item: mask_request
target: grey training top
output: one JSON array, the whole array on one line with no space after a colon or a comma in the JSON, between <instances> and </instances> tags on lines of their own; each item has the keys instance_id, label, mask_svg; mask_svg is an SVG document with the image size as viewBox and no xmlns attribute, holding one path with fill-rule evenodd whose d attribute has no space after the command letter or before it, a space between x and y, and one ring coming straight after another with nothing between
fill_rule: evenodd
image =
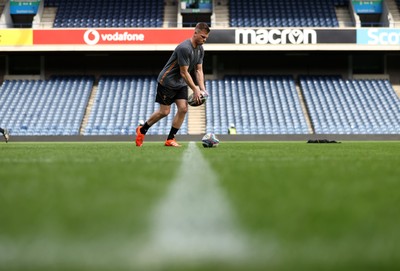
<instances>
[{"instance_id":1,"label":"grey training top","mask_svg":"<svg viewBox=\"0 0 400 271\"><path fill-rule=\"evenodd\" d=\"M189 66L188 72L193 71L197 64L202 64L204 55L204 49L202 45L198 45L197 48L193 48L190 39L188 39L179 44L175 49L169 60L160 73L157 79L159 83L167 88L174 89L178 89L187 85L185 81L180 74L180 66Z\"/></svg>"}]
</instances>

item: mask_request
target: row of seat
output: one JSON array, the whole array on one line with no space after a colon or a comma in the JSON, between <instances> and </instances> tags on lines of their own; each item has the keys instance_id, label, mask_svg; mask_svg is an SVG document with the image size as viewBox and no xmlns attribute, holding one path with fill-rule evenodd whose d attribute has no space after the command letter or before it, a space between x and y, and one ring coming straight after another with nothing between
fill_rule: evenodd
<instances>
[{"instance_id":1,"label":"row of seat","mask_svg":"<svg viewBox=\"0 0 400 271\"><path fill-rule=\"evenodd\" d=\"M100 1L60 0L45 0L45 7L58 7L53 27L58 28L69 27L67 28L94 27L118 27L144 27L157 28L162 27L164 14L164 4L163 0L149 0L145 1L135 0L104 0Z\"/></svg>"},{"instance_id":2,"label":"row of seat","mask_svg":"<svg viewBox=\"0 0 400 271\"><path fill-rule=\"evenodd\" d=\"M294 79L289 76L261 76L245 77L231 76L221 80L214 80L205 82L208 90L209 90L211 98L206 108L207 132L213 132L219 134L227 134L227 129L234 122L238 134L308 134L308 129L297 92Z\"/></svg>"},{"instance_id":3,"label":"row of seat","mask_svg":"<svg viewBox=\"0 0 400 271\"><path fill-rule=\"evenodd\" d=\"M45 7L58 7L57 13L53 26L57 28L62 27L144 27L148 27L157 28L162 27L164 18L164 8L165 4L163 0L149 0L145 1L135 0L102 0L98 1L92 0L85 1L77 0L45 0ZM231 27L339 27L334 6L349 6L349 0L304 0L300 1L290 0L271 0L267 1L261 0L251 0L247 1L237 0L230 0L228 4L229 12L229 23Z\"/></svg>"},{"instance_id":4,"label":"row of seat","mask_svg":"<svg viewBox=\"0 0 400 271\"><path fill-rule=\"evenodd\" d=\"M78 135L80 132L80 128L85 112L89 97L93 87L94 78L87 76L68 77L56 76L49 80L7 80L2 83L0 90L0 104L2 104L0 109L1 127L5 127L9 128L10 132L15 135Z\"/></svg>"},{"instance_id":5,"label":"row of seat","mask_svg":"<svg viewBox=\"0 0 400 271\"><path fill-rule=\"evenodd\" d=\"M303 92L311 120L316 134L400 134L400 102L398 97L390 84L388 80L344 80L339 77L319 77L303 76L300 80L301 87Z\"/></svg>"},{"instance_id":6,"label":"row of seat","mask_svg":"<svg viewBox=\"0 0 400 271\"><path fill-rule=\"evenodd\" d=\"M279 0L271 0L267 1L257 0L251 0L244 2L240 0L231 0L229 4L230 26L233 27L338 27L339 25L336 15L335 6L343 6L349 4L347 0L309 0L297 1L287 0L283 1Z\"/></svg>"},{"instance_id":7,"label":"row of seat","mask_svg":"<svg viewBox=\"0 0 400 271\"><path fill-rule=\"evenodd\" d=\"M238 134L309 134L312 127L316 134L400 134L400 100L388 80L345 80L338 76L299 76L302 95L297 91L295 79L291 76L261 76L228 76L221 80L207 80L206 84L210 97L206 104L206 131L221 134L227 134L231 123L235 124ZM47 80L6 80L0 87L0 127L6 127L15 135L77 135L82 133L86 135L135 135L135 128L141 122L147 119L158 106L154 101L157 84L156 76L104 76L100 78L97 87L93 88L95 80L92 76L57 76ZM151 127L148 134L168 134L177 107L172 106L170 115ZM188 118L186 118L179 132L181 134L188 134ZM90 95L95 95L91 106L87 106ZM88 122L83 124L84 113L88 114ZM305 108L302 108L300 97L304 97ZM311 123L311 128L306 121L307 115Z\"/></svg>"},{"instance_id":8,"label":"row of seat","mask_svg":"<svg viewBox=\"0 0 400 271\"><path fill-rule=\"evenodd\" d=\"M156 77L152 76L104 76L99 79L98 89L95 98L93 107L91 110L88 123L84 131L84 135L128 135L135 134L135 129L138 124L148 118L158 106L154 100L157 84ZM157 123L148 131L148 134L168 134L172 123L172 119L176 111L176 106L171 106L171 112L168 116ZM187 134L188 130L188 122L186 118L178 134Z\"/></svg>"}]
</instances>

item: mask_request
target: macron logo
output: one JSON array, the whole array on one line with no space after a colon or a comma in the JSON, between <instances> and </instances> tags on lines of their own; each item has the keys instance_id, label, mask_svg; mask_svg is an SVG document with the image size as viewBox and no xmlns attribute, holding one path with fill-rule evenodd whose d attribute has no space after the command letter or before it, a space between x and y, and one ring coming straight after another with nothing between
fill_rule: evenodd
<instances>
[{"instance_id":1,"label":"macron logo","mask_svg":"<svg viewBox=\"0 0 400 271\"><path fill-rule=\"evenodd\" d=\"M141 33L129 33L128 31L122 32L123 33L117 31L108 33L104 33L100 34L97 30L93 29L89 29L84 33L84 37L83 37L86 44L91 45L95 45L99 43L101 41L102 43L113 42L125 42L140 41L144 41L145 37L145 35Z\"/></svg>"},{"instance_id":2,"label":"macron logo","mask_svg":"<svg viewBox=\"0 0 400 271\"><path fill-rule=\"evenodd\" d=\"M317 34L315 30L311 29L282 29L284 30L277 29L273 29L269 30L265 29L260 29L256 30L250 29L239 29L235 31L235 43L238 44L317 44Z\"/></svg>"}]
</instances>

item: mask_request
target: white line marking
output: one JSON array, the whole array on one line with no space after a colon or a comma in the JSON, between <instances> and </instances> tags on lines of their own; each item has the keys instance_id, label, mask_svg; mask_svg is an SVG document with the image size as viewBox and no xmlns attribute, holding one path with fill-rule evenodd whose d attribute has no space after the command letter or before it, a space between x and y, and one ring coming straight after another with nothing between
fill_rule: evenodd
<instances>
[{"instance_id":1,"label":"white line marking","mask_svg":"<svg viewBox=\"0 0 400 271\"><path fill-rule=\"evenodd\" d=\"M243 257L248 252L244 236L238 229L231 209L228 202L219 186L217 177L194 143L190 142L188 148L184 154L183 160L176 179L172 184L165 198L161 200L153 215L152 224L150 230L150 241L141 252L138 260L143 264L161 265L167 263L198 263L206 261L234 263Z\"/></svg>"}]
</instances>

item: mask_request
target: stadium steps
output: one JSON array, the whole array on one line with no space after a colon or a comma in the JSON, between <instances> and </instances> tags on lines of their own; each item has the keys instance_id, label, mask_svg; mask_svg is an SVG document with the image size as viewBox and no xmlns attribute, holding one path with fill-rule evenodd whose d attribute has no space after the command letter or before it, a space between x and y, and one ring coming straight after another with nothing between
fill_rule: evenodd
<instances>
[{"instance_id":1,"label":"stadium steps","mask_svg":"<svg viewBox=\"0 0 400 271\"><path fill-rule=\"evenodd\" d=\"M218 4L214 4L214 12L212 18L212 25L215 26L219 27L228 28L229 26L229 12L228 5L225 3L221 3L220 5Z\"/></svg>"},{"instance_id":2,"label":"stadium steps","mask_svg":"<svg viewBox=\"0 0 400 271\"><path fill-rule=\"evenodd\" d=\"M400 12L397 4L395 0L386 0L386 4L394 21L395 25L400 25Z\"/></svg>"},{"instance_id":3,"label":"stadium steps","mask_svg":"<svg viewBox=\"0 0 400 271\"><path fill-rule=\"evenodd\" d=\"M56 15L57 11L57 7L44 7L44 8L41 20L41 26L44 28L52 28Z\"/></svg>"},{"instance_id":4,"label":"stadium steps","mask_svg":"<svg viewBox=\"0 0 400 271\"><path fill-rule=\"evenodd\" d=\"M336 6L335 9L336 14L339 25L339 27L343 28L346 27L350 27L354 26L350 13L349 8L344 6Z\"/></svg>"},{"instance_id":5,"label":"stadium steps","mask_svg":"<svg viewBox=\"0 0 400 271\"><path fill-rule=\"evenodd\" d=\"M202 105L197 107L188 106L188 118L187 116L188 122L188 134L196 135L205 133L206 127L206 121L205 104ZM193 91L189 88L188 92L190 95Z\"/></svg>"},{"instance_id":6,"label":"stadium steps","mask_svg":"<svg viewBox=\"0 0 400 271\"><path fill-rule=\"evenodd\" d=\"M205 117L205 104L202 105L197 107L195 107L189 106L188 115L188 134L190 135L194 135L201 134L205 133L206 128Z\"/></svg>"},{"instance_id":7,"label":"stadium steps","mask_svg":"<svg viewBox=\"0 0 400 271\"><path fill-rule=\"evenodd\" d=\"M176 3L176 1L166 1L164 11L164 17L163 28L173 27L177 27L177 21L178 7Z\"/></svg>"},{"instance_id":8,"label":"stadium steps","mask_svg":"<svg viewBox=\"0 0 400 271\"><path fill-rule=\"evenodd\" d=\"M308 110L305 102L304 97L301 90L299 83L296 83L296 89L300 102L303 113L304 116L308 127L308 130L310 134L314 134L315 132L313 128L313 127Z\"/></svg>"},{"instance_id":9,"label":"stadium steps","mask_svg":"<svg viewBox=\"0 0 400 271\"><path fill-rule=\"evenodd\" d=\"M392 86L394 90L399 98L400 100L400 85L396 85L392 84Z\"/></svg>"},{"instance_id":10,"label":"stadium steps","mask_svg":"<svg viewBox=\"0 0 400 271\"><path fill-rule=\"evenodd\" d=\"M95 98L97 94L98 88L98 84L96 83L93 87L89 99L84 115L79 132L80 135L83 135L85 131L86 126L87 126L90 114L93 107L94 101L95 103Z\"/></svg>"}]
</instances>

